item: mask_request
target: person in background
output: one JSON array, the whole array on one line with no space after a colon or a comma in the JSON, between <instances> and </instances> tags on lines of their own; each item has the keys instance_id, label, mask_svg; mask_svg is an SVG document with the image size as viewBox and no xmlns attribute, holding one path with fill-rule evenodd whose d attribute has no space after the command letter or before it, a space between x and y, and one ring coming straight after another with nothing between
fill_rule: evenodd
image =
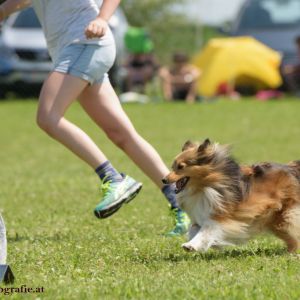
<instances>
[{"instance_id":1,"label":"person in background","mask_svg":"<svg viewBox=\"0 0 300 300\"><path fill-rule=\"evenodd\" d=\"M129 27L125 35L124 40L128 52L128 56L123 68L123 81L122 88L123 92L135 92L143 94L145 93L147 83L149 83L155 76L159 67L159 66L154 54L154 45L152 40L146 28L140 27Z\"/></svg>"},{"instance_id":2,"label":"person in background","mask_svg":"<svg viewBox=\"0 0 300 300\"><path fill-rule=\"evenodd\" d=\"M145 93L146 84L150 82L155 77L156 73L159 68L159 66L155 58L153 53L146 53L140 52L142 53L134 53L130 54L126 63L124 67L126 74L124 82L124 92L134 91L142 93Z\"/></svg>"},{"instance_id":3,"label":"person in background","mask_svg":"<svg viewBox=\"0 0 300 300\"><path fill-rule=\"evenodd\" d=\"M189 220L186 214L177 205L174 185L164 185L161 180L168 174L169 170L157 152L136 130L123 109L117 96L109 80L107 73L114 63L116 50L113 37L108 25L108 21L120 4L120 0L105 0L101 1L93 0L6 0L0 7L0 22L16 11L32 5L41 23L46 39L49 52L53 62L53 69L44 83L39 98L37 117L37 124L46 133L76 155L95 171L100 180L102 189L102 198L94 210L95 216L99 218L107 218L119 210L122 205L132 200L140 191L142 184L129 176L121 174L112 164L106 156L88 135L77 126L66 119L65 114L72 103L78 100L83 109L96 124L105 132L109 139L131 159L152 181L163 193L169 202L175 217L175 227L168 235L178 235L187 232Z\"/></svg>"},{"instance_id":4,"label":"person in background","mask_svg":"<svg viewBox=\"0 0 300 300\"><path fill-rule=\"evenodd\" d=\"M189 59L187 55L183 53L178 53L173 54L172 65L170 68L166 67L162 67L159 72L159 75L161 79L162 85L163 96L166 101L174 101L178 100L187 102L188 103L194 103L197 98L197 82L201 74L200 70L196 67L189 63Z\"/></svg>"},{"instance_id":5,"label":"person in background","mask_svg":"<svg viewBox=\"0 0 300 300\"><path fill-rule=\"evenodd\" d=\"M282 71L282 75L284 82L285 85L288 90L298 96L300 96L300 36L298 36L295 40L296 48L297 46L298 58L299 62L295 64L290 64L283 66Z\"/></svg>"}]
</instances>

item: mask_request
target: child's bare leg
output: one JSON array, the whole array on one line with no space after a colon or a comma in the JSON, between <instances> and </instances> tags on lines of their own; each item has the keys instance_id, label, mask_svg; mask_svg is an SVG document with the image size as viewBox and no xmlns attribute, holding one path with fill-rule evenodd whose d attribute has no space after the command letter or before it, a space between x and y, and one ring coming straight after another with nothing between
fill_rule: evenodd
<instances>
[{"instance_id":1,"label":"child's bare leg","mask_svg":"<svg viewBox=\"0 0 300 300\"><path fill-rule=\"evenodd\" d=\"M100 84L87 87L82 93L79 98L81 105L88 114L96 123L100 127L104 130L108 137L134 161L156 185L162 188L163 185L161 179L168 174L169 170L165 165L156 150L138 134L123 109L116 94L108 81L101 85Z\"/></svg>"},{"instance_id":2,"label":"child's bare leg","mask_svg":"<svg viewBox=\"0 0 300 300\"><path fill-rule=\"evenodd\" d=\"M64 118L64 114L70 105L87 86L87 82L79 78L69 75L57 72L52 72L44 84L41 92L37 116L37 123L45 132L65 146L88 164L94 169L107 160L104 155L90 138L79 128Z\"/></svg>"}]
</instances>

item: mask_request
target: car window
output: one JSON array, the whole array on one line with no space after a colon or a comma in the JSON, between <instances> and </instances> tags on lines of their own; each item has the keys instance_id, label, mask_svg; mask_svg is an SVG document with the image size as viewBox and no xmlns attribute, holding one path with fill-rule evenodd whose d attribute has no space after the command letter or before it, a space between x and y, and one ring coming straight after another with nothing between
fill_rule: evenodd
<instances>
[{"instance_id":1,"label":"car window","mask_svg":"<svg viewBox=\"0 0 300 300\"><path fill-rule=\"evenodd\" d=\"M253 0L248 2L241 16L239 28L242 29L269 28L272 27L276 27L291 26L300 25L300 0Z\"/></svg>"},{"instance_id":2,"label":"car window","mask_svg":"<svg viewBox=\"0 0 300 300\"><path fill-rule=\"evenodd\" d=\"M39 21L33 9L30 8L30 9L25 10L20 12L14 22L12 26L12 27L17 28L40 28L41 26Z\"/></svg>"}]
</instances>

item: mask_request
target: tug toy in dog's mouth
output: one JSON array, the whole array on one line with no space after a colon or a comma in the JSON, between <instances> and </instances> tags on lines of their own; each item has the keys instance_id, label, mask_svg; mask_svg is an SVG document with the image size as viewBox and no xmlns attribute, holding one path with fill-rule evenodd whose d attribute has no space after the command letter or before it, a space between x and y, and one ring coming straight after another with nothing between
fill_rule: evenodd
<instances>
[{"instance_id":1,"label":"tug toy in dog's mouth","mask_svg":"<svg viewBox=\"0 0 300 300\"><path fill-rule=\"evenodd\" d=\"M176 181L176 186L175 193L177 194L179 193L184 189L190 178L188 177L184 177L180 179L181 180Z\"/></svg>"}]
</instances>

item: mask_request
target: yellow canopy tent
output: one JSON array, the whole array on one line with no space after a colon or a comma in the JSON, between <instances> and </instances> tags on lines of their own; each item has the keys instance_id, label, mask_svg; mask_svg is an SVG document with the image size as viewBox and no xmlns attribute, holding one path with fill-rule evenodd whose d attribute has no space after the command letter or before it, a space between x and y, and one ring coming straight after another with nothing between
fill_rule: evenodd
<instances>
[{"instance_id":1,"label":"yellow canopy tent","mask_svg":"<svg viewBox=\"0 0 300 300\"><path fill-rule=\"evenodd\" d=\"M206 96L211 96L215 95L220 85L226 83L233 85L245 85L254 86L258 88L276 88L281 85L282 81L279 70L281 61L281 57L279 53L275 51L251 37L237 37L235 38L218 38L212 39L200 53L193 58L193 63L202 70L202 75L198 83L198 90L201 95Z\"/></svg>"}]
</instances>

